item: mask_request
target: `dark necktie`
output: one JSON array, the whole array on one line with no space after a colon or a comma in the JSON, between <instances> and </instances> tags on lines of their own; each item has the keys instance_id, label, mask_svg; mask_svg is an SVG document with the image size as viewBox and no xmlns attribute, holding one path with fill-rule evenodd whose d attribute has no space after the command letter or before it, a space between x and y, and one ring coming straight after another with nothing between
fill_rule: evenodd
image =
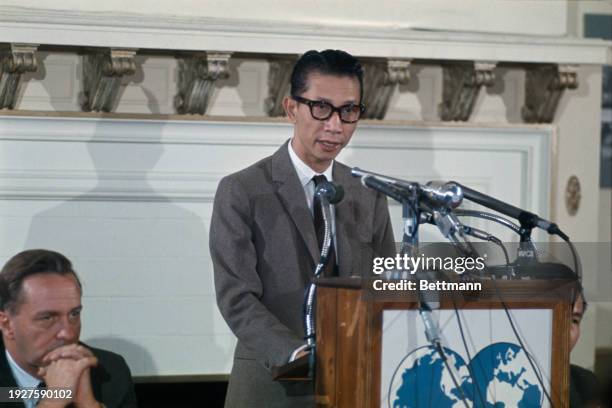
<instances>
[{"instance_id":1,"label":"dark necktie","mask_svg":"<svg viewBox=\"0 0 612 408\"><path fill-rule=\"evenodd\" d=\"M323 214L319 197L315 194L313 200L314 225L317 237L319 250L321 250L323 244L325 228ZM332 240L329 251L329 260L323 272L323 276L329 277L334 276L338 276L334 244L332 235ZM315 192L316 194L316 187L321 183L328 180L324 175L318 175L313 177L313 180L315 184ZM329 221L331 229L331 218Z\"/></svg>"}]
</instances>

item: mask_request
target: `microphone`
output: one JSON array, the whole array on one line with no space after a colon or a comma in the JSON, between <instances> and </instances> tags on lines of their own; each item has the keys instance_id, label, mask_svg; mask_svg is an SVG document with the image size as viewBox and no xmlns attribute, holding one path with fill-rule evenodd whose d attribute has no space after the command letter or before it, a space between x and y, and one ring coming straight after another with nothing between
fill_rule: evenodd
<instances>
[{"instance_id":1,"label":"microphone","mask_svg":"<svg viewBox=\"0 0 612 408\"><path fill-rule=\"evenodd\" d=\"M326 198L330 204L337 204L343 199L344 195L344 190L341 185L337 185L329 181L324 181L319 184L316 188L315 195Z\"/></svg>"},{"instance_id":2,"label":"microphone","mask_svg":"<svg viewBox=\"0 0 612 408\"><path fill-rule=\"evenodd\" d=\"M385 183L389 184L411 191L418 188L419 184L415 182L411 182L371 172L366 171L356 167L351 169L351 174L355 177L360 177L371 176Z\"/></svg>"},{"instance_id":3,"label":"microphone","mask_svg":"<svg viewBox=\"0 0 612 408\"><path fill-rule=\"evenodd\" d=\"M450 182L449 183L441 181L430 181L424 186L419 187L422 195L421 199L425 198L426 201L432 204L436 207L440 206L453 209L458 207L462 204L463 198L463 191L460 185Z\"/></svg>"},{"instance_id":4,"label":"microphone","mask_svg":"<svg viewBox=\"0 0 612 408\"><path fill-rule=\"evenodd\" d=\"M501 201L495 198L482 193L462 185L456 182L450 182L462 188L464 197L472 201L498 212L518 220L523 228L531 229L535 227L538 227L546 231L550 234L555 234L566 240L570 239L559 229L558 225L550 221L544 219L533 213L524 210Z\"/></svg>"},{"instance_id":5,"label":"microphone","mask_svg":"<svg viewBox=\"0 0 612 408\"><path fill-rule=\"evenodd\" d=\"M425 185L420 185L419 183L402 180L378 174L365 171L358 168L353 168L350 173L356 177L361 177L362 185L376 190L394 199L399 202L403 202L412 198L413 193L416 191L420 200L432 208L444 208L451 209L459 207L463 200L463 194L461 186L456 183L447 183L440 181L432 181Z\"/></svg>"},{"instance_id":6,"label":"microphone","mask_svg":"<svg viewBox=\"0 0 612 408\"><path fill-rule=\"evenodd\" d=\"M380 192L390 197L399 202L405 201L409 199L409 192L404 189L396 187L393 183L379 179L376 175L366 175L361 178L361 183L363 186L371 188Z\"/></svg>"}]
</instances>

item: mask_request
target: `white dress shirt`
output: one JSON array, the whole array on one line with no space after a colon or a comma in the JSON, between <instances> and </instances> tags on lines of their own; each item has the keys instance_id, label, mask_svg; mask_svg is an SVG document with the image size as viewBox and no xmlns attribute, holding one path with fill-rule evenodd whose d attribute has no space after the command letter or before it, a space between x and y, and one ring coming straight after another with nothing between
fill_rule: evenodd
<instances>
[{"instance_id":1,"label":"white dress shirt","mask_svg":"<svg viewBox=\"0 0 612 408\"><path fill-rule=\"evenodd\" d=\"M323 173L317 173L300 159L292 147L292 139L288 145L289 155L305 193L307 205L313 217L314 217L313 202L314 199L315 185L313 177L319 175L324 175L328 181L333 181L333 172L334 160L330 165ZM330 205L331 215L331 224L332 236L334 244L334 250L336 247L335 209L335 205ZM338 254L336 250L336 258L338 261Z\"/></svg>"},{"instance_id":2,"label":"white dress shirt","mask_svg":"<svg viewBox=\"0 0 612 408\"><path fill-rule=\"evenodd\" d=\"M17 384L18 388L22 389L29 388L37 388L41 382L39 379L32 376L20 367L13 359L8 350L5 350L6 357L10 368ZM27 408L34 408L39 400L33 398L31 399L24 399L23 401L26 407Z\"/></svg>"}]
</instances>

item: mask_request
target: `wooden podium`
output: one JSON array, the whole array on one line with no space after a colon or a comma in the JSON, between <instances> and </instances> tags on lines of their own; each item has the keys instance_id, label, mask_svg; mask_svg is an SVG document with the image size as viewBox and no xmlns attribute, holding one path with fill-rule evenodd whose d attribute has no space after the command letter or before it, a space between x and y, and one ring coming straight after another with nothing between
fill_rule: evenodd
<instances>
[{"instance_id":1,"label":"wooden podium","mask_svg":"<svg viewBox=\"0 0 612 408\"><path fill-rule=\"evenodd\" d=\"M416 310L418 306L417 292L407 291L381 295L371 290L373 281L356 278L322 278L317 280L316 328L317 342L315 390L317 407L371 407L388 406L381 398L381 357L383 353L383 312L391 310ZM567 407L569 387L569 332L571 316L570 301L575 285L568 280L538 280L486 281L482 282L482 290L477 292L439 292L440 311L459 309L464 313L470 310L504 310L504 304L513 313L531 309L550 311L552 326L550 340L550 378L544 378L544 384L549 392L554 407ZM543 397L543 406L549 406L547 399ZM479 322L470 322L477 326Z\"/></svg>"}]
</instances>

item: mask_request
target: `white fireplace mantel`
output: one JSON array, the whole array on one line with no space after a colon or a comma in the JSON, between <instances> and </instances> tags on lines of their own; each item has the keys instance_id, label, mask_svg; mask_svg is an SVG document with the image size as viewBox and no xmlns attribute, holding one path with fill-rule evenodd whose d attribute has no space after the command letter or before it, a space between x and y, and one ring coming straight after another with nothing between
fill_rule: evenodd
<instances>
[{"instance_id":1,"label":"white fireplace mantel","mask_svg":"<svg viewBox=\"0 0 612 408\"><path fill-rule=\"evenodd\" d=\"M612 47L610 42L580 39L563 36L528 35L428 30L412 26L342 22L338 24L232 18L158 15L115 12L50 10L0 5L0 43L24 43L72 46L114 47L160 50L207 50L275 54L299 54L309 49L320 49L325 46L346 50L360 57L407 58L434 60L465 60L528 63L585 64L599 65L612 63Z\"/></svg>"}]
</instances>

